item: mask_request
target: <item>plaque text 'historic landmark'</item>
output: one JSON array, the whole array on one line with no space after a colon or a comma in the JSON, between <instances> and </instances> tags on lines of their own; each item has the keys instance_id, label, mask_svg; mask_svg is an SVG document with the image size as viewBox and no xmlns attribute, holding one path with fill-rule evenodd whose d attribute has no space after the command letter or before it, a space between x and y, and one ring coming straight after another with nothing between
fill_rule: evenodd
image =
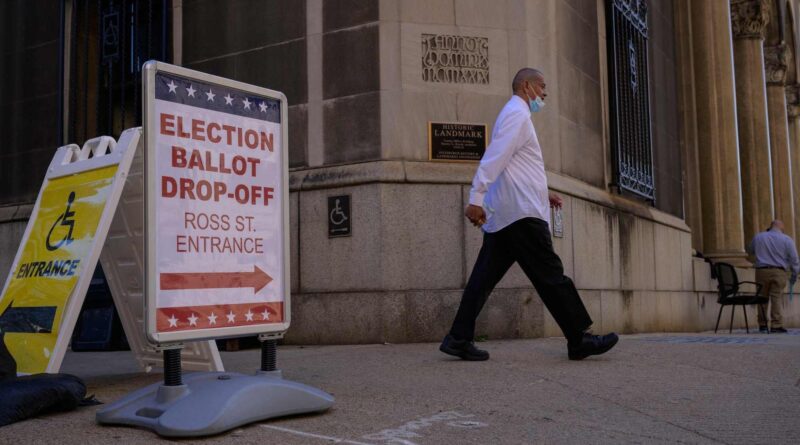
<instances>
[{"instance_id":1,"label":"plaque text 'historic landmark'","mask_svg":"<svg viewBox=\"0 0 800 445\"><path fill-rule=\"evenodd\" d=\"M485 151L487 143L486 124L439 123L429 122L429 159L439 161L480 161Z\"/></svg>"}]
</instances>

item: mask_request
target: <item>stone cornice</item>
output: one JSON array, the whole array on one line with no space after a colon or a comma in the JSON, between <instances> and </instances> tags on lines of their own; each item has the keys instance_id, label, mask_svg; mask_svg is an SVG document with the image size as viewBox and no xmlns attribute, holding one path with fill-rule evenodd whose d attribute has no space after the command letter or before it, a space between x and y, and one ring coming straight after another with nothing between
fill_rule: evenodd
<instances>
[{"instance_id":1,"label":"stone cornice","mask_svg":"<svg viewBox=\"0 0 800 445\"><path fill-rule=\"evenodd\" d=\"M790 56L786 44L781 44L774 46L764 46L764 57L766 82L771 85L785 85L786 74Z\"/></svg>"},{"instance_id":2,"label":"stone cornice","mask_svg":"<svg viewBox=\"0 0 800 445\"><path fill-rule=\"evenodd\" d=\"M771 7L771 0L730 0L730 10L733 35L735 39L764 39L767 26L770 17Z\"/></svg>"},{"instance_id":3,"label":"stone cornice","mask_svg":"<svg viewBox=\"0 0 800 445\"><path fill-rule=\"evenodd\" d=\"M462 164L404 160L386 160L308 168L297 168L290 171L289 187L291 192L303 192L371 184L451 184L469 186L477 168L477 163ZM549 188L570 196L633 215L686 232L691 232L684 220L656 209L637 200L601 189L574 178L548 171L547 178Z\"/></svg>"},{"instance_id":4,"label":"stone cornice","mask_svg":"<svg viewBox=\"0 0 800 445\"><path fill-rule=\"evenodd\" d=\"M786 86L786 93L787 111L789 119L794 119L800 117L800 84L794 84Z\"/></svg>"}]
</instances>

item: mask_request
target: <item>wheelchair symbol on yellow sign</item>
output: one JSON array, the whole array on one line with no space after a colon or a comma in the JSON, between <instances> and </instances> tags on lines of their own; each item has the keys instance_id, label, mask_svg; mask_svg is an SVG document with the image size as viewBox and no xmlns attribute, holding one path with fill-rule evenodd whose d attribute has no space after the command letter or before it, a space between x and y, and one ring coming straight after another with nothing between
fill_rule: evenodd
<instances>
[{"instance_id":1,"label":"wheelchair symbol on yellow sign","mask_svg":"<svg viewBox=\"0 0 800 445\"><path fill-rule=\"evenodd\" d=\"M59 216L51 227L46 238L46 248L50 251L54 251L60 248L64 245L69 245L74 241L73 236L75 212L70 210L71 206L75 199L75 193L73 190L69 195L64 213L60 214ZM54 244L51 240L54 230L58 227L63 229L56 233L63 233L64 231L63 226L69 227L68 228L65 235Z\"/></svg>"}]
</instances>

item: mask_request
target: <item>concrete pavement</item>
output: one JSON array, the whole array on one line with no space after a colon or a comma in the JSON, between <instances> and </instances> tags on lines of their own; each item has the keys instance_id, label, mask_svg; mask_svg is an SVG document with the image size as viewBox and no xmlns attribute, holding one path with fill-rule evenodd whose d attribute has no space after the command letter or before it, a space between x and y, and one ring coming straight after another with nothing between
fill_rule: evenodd
<instances>
[{"instance_id":1,"label":"concrete pavement","mask_svg":"<svg viewBox=\"0 0 800 445\"><path fill-rule=\"evenodd\" d=\"M329 413L274 420L248 426L211 438L182 440L187 443L256 444L409 444L656 443L746 444L763 443L800 443L800 330L784 334L647 334L623 336L618 346L607 355L578 362L567 361L565 340L556 338L480 342L493 356L488 362L462 362L439 353L435 344L289 347L279 347L279 365L286 378L318 387L335 395L337 403ZM109 443L122 444L167 442L146 429L100 426L94 423L95 406L68 413L50 415L0 428L0 444L58 443L63 444ZM82 376L100 401L111 402L132 390L161 379L160 373L147 375L139 372L130 352L68 353L63 371ZM259 364L259 350L222 353L227 371L250 372Z\"/></svg>"}]
</instances>

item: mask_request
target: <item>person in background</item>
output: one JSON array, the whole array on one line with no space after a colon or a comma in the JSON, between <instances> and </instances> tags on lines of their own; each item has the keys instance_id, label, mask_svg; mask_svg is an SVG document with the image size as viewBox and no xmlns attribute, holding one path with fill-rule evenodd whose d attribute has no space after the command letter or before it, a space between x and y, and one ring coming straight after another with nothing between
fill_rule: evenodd
<instances>
[{"instance_id":1,"label":"person in background","mask_svg":"<svg viewBox=\"0 0 800 445\"><path fill-rule=\"evenodd\" d=\"M800 271L800 263L794 241L787 235L783 233L784 223L779 220L774 220L766 231L757 233L748 247L748 253L755 257L756 282L762 285L762 296L768 297L770 301L770 319L768 324L765 305L758 305L758 320L760 333L787 333L782 322L782 314L783 292L788 282L794 284Z\"/></svg>"}]
</instances>

